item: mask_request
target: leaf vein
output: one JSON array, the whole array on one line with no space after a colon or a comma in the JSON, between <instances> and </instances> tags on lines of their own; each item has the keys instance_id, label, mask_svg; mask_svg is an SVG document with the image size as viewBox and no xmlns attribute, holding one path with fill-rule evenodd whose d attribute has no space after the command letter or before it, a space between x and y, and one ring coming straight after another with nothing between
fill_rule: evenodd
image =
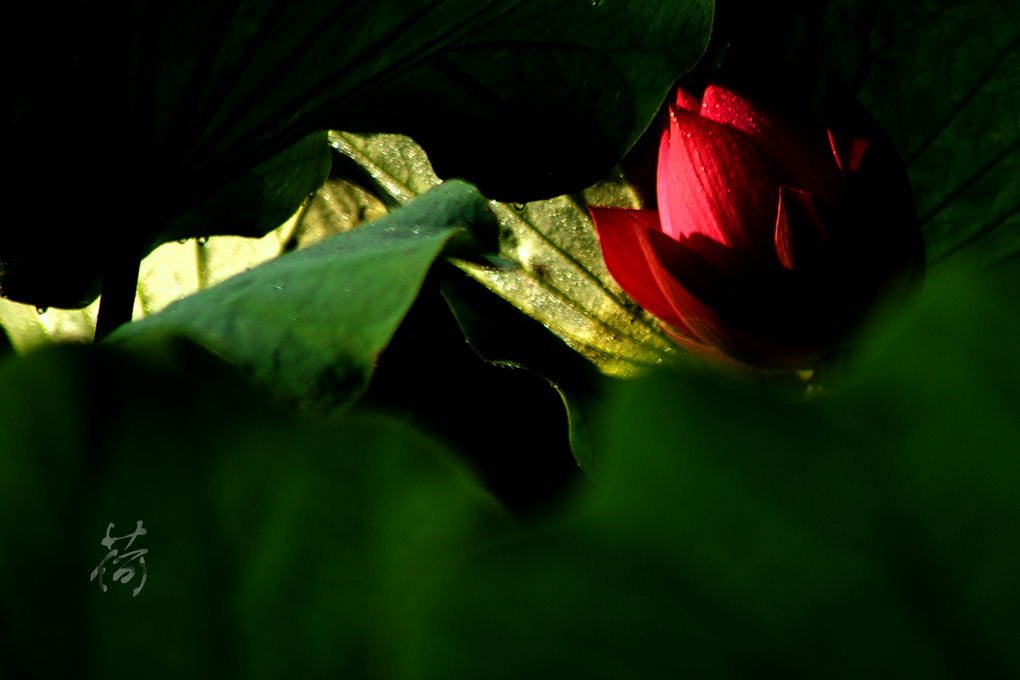
<instances>
[{"instance_id":1,"label":"leaf vein","mask_svg":"<svg viewBox=\"0 0 1020 680\"><path fill-rule=\"evenodd\" d=\"M926 139L921 144L904 162L908 167L914 164L924 152L928 150L950 124L965 110L967 106L1020 46L1020 35L1006 48L1003 53L982 77L976 79L975 84L953 108L949 116L941 126L937 126L936 130Z\"/></svg>"},{"instance_id":2,"label":"leaf vein","mask_svg":"<svg viewBox=\"0 0 1020 680\"><path fill-rule=\"evenodd\" d=\"M927 223L936 215L945 209L976 183L985 175L1006 159L1020 147L1020 137L1011 144L1007 146L989 162L978 168L968 179L947 195L936 205L919 218L919 224L923 226Z\"/></svg>"}]
</instances>

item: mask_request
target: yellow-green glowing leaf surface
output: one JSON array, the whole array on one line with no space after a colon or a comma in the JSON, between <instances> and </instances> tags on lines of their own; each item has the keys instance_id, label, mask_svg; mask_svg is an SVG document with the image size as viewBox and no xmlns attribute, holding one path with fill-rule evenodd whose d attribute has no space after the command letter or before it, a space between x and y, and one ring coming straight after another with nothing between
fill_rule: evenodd
<instances>
[{"instance_id":1,"label":"yellow-green glowing leaf surface","mask_svg":"<svg viewBox=\"0 0 1020 680\"><path fill-rule=\"evenodd\" d=\"M661 333L655 320L627 297L607 272L586 204L635 207L638 200L622 177L616 173L584 192L521 205L491 202L491 208L500 223L500 254L514 265L495 268L458 260L458 265L469 275L540 322L609 375L628 376L669 359L674 352L673 344ZM359 165L374 180L376 190L403 205L439 182L422 150L409 138L396 135L360 135L332 132L330 138L335 149Z\"/></svg>"}]
</instances>

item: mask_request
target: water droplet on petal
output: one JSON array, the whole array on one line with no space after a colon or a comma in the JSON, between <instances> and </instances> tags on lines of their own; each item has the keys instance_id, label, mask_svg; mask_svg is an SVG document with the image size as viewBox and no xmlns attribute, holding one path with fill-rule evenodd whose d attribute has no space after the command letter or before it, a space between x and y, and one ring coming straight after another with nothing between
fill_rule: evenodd
<instances>
[{"instance_id":1,"label":"water droplet on petal","mask_svg":"<svg viewBox=\"0 0 1020 680\"><path fill-rule=\"evenodd\" d=\"M48 311L48 307L42 306L36 306L35 309L36 313L40 315L44 314Z\"/></svg>"},{"instance_id":2,"label":"water droplet on petal","mask_svg":"<svg viewBox=\"0 0 1020 680\"><path fill-rule=\"evenodd\" d=\"M514 210L520 211L524 210L526 204L524 203L515 202L511 204Z\"/></svg>"},{"instance_id":3,"label":"water droplet on petal","mask_svg":"<svg viewBox=\"0 0 1020 680\"><path fill-rule=\"evenodd\" d=\"M202 236L197 239L197 242L199 246L205 246L209 241L210 237L208 236Z\"/></svg>"}]
</instances>

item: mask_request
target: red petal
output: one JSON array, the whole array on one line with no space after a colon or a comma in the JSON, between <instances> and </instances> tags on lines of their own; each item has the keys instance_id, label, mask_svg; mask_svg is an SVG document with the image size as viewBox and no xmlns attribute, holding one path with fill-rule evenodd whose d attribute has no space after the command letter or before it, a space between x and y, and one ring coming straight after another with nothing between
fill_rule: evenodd
<instances>
[{"instance_id":1,"label":"red petal","mask_svg":"<svg viewBox=\"0 0 1020 680\"><path fill-rule=\"evenodd\" d=\"M589 208L596 223L607 267L620 284L637 302L662 321L667 330L682 344L685 338L703 345L695 347L699 354L713 354L711 347L743 360L766 365L781 358L782 353L795 352L793 363L800 362L803 350L779 345L744 327L743 318L747 314L726 278L697 253L689 242L678 243L659 231L656 212L608 208ZM725 324L719 314L734 317ZM765 310L755 309L759 315Z\"/></svg>"},{"instance_id":2,"label":"red petal","mask_svg":"<svg viewBox=\"0 0 1020 680\"><path fill-rule=\"evenodd\" d=\"M789 116L781 114L718 84L710 84L703 95L701 112L702 116L740 131L780 165L788 175L790 185L824 198L835 206L846 206L848 197L844 182L828 148L824 145L824 137L816 141Z\"/></svg>"},{"instance_id":3,"label":"red petal","mask_svg":"<svg viewBox=\"0 0 1020 680\"><path fill-rule=\"evenodd\" d=\"M679 330L690 334L675 306L668 301L652 271L650 261L658 262L648 242L648 232L659 233L660 226L657 210L635 210L616 208L588 207L598 232L604 259L611 274L625 291L647 311Z\"/></svg>"},{"instance_id":4,"label":"red petal","mask_svg":"<svg viewBox=\"0 0 1020 680\"><path fill-rule=\"evenodd\" d=\"M776 252L783 267L792 271L801 271L820 264L828 242L826 231L813 198L807 193L787 187L781 187L779 205L775 231L775 240Z\"/></svg>"},{"instance_id":5,"label":"red petal","mask_svg":"<svg viewBox=\"0 0 1020 680\"><path fill-rule=\"evenodd\" d=\"M826 113L831 149L845 177L856 203L865 203L903 221L902 229L916 228L909 224L916 220L912 194L906 171L889 138L870 114L845 87L830 78L826 93Z\"/></svg>"},{"instance_id":6,"label":"red petal","mask_svg":"<svg viewBox=\"0 0 1020 680\"><path fill-rule=\"evenodd\" d=\"M724 276L694 250L687 241L678 242L657 231L650 231L647 235L649 248L652 254L649 260L652 264L651 270L659 286L672 306L676 315L683 320L692 337L705 343L728 351L732 344L716 310L723 309L731 302L732 290Z\"/></svg>"},{"instance_id":7,"label":"red petal","mask_svg":"<svg viewBox=\"0 0 1020 680\"><path fill-rule=\"evenodd\" d=\"M827 85L825 106L831 147L848 184L859 218L860 238L871 246L866 252L874 261L869 265L878 272L905 268L914 269L914 279L921 279L924 267L924 241L917 223L913 197L907 173L891 141L868 111L835 77L830 75Z\"/></svg>"},{"instance_id":8,"label":"red petal","mask_svg":"<svg viewBox=\"0 0 1020 680\"><path fill-rule=\"evenodd\" d=\"M859 171L864 155L870 147L870 142L862 138L837 139L830 129L829 134L830 146L841 170L847 175Z\"/></svg>"},{"instance_id":9,"label":"red petal","mask_svg":"<svg viewBox=\"0 0 1020 680\"><path fill-rule=\"evenodd\" d=\"M730 284L724 276L698 253L692 242L686 239L678 242L659 232L649 234L649 242L659 267L652 266L653 274L660 278L668 274L669 280L659 280L660 286L666 293L667 299L671 299L669 291L679 285L685 292L682 297L694 297L701 302L716 308L721 308L729 304L732 292Z\"/></svg>"},{"instance_id":10,"label":"red petal","mask_svg":"<svg viewBox=\"0 0 1020 680\"><path fill-rule=\"evenodd\" d=\"M759 148L733 129L682 110L671 108L669 125L664 131L660 146L657 188L662 231L677 240L700 234L716 243L733 247L772 251L776 198L779 187L789 183L780 167ZM726 262L713 259L710 253L699 250L699 254L726 274L730 268Z\"/></svg>"},{"instance_id":11,"label":"red petal","mask_svg":"<svg viewBox=\"0 0 1020 680\"><path fill-rule=\"evenodd\" d=\"M685 90L679 86L677 90L676 107L696 114L700 112L702 105L701 97Z\"/></svg>"}]
</instances>

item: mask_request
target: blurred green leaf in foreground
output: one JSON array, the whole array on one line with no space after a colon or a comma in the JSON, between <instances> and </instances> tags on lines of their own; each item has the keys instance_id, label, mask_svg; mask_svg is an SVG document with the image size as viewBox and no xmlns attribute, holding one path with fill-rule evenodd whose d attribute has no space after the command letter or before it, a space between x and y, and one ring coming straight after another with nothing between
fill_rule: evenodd
<instances>
[{"instance_id":1,"label":"blurred green leaf in foreground","mask_svg":"<svg viewBox=\"0 0 1020 680\"><path fill-rule=\"evenodd\" d=\"M134 349L144 360L104 346L52 348L0 365L0 540L0 578L16 587L1 590L0 649L7 674L90 677L216 675L269 678L298 669L305 678L344 675L385 679L567 677L859 677L879 672L922 677L1010 677L1020 672L1017 635L1020 505L1020 365L1016 360L1018 272L1013 268L932 293L916 313L886 325L842 392L797 407L713 381L665 372L615 385L601 420L603 473L598 484L579 488L557 510L513 528L459 462L404 424L361 415L329 423L296 422L257 401L222 363L191 346L158 339ZM148 574L144 589L133 599L129 584L111 583L105 594L88 576L105 554L100 542L109 521L120 530L145 522Z\"/></svg>"},{"instance_id":2,"label":"blurred green leaf in foreground","mask_svg":"<svg viewBox=\"0 0 1020 680\"><path fill-rule=\"evenodd\" d=\"M860 363L855 383L840 394L795 407L712 382L663 373L620 385L604 422L609 469L599 486L579 497L572 513L529 538L492 549L463 568L432 617L426 678L619 677L795 677L860 678L878 673L904 677L1013 677L1020 673L1017 575L1020 557L1020 367L1015 350L1020 324L1014 312L1020 293L1016 267L990 280L933 295L919 312L887 329Z\"/></svg>"},{"instance_id":3,"label":"blurred green leaf in foreground","mask_svg":"<svg viewBox=\"0 0 1020 680\"><path fill-rule=\"evenodd\" d=\"M277 678L292 672L305 677L393 677L421 641L420 613L458 555L500 535L506 525L502 511L448 452L396 420L365 416L334 423L296 421L255 398L235 373L204 351L181 341L155 340L136 357L105 347L55 346L0 366L0 580L11 586L0 589L0 677L156 678L209 677ZM135 597L142 570L128 583L114 582L115 567L108 564L105 593L90 575L109 551L101 542L113 522L112 537L129 533L140 519L146 532L131 548L146 549L146 581Z\"/></svg>"}]
</instances>

